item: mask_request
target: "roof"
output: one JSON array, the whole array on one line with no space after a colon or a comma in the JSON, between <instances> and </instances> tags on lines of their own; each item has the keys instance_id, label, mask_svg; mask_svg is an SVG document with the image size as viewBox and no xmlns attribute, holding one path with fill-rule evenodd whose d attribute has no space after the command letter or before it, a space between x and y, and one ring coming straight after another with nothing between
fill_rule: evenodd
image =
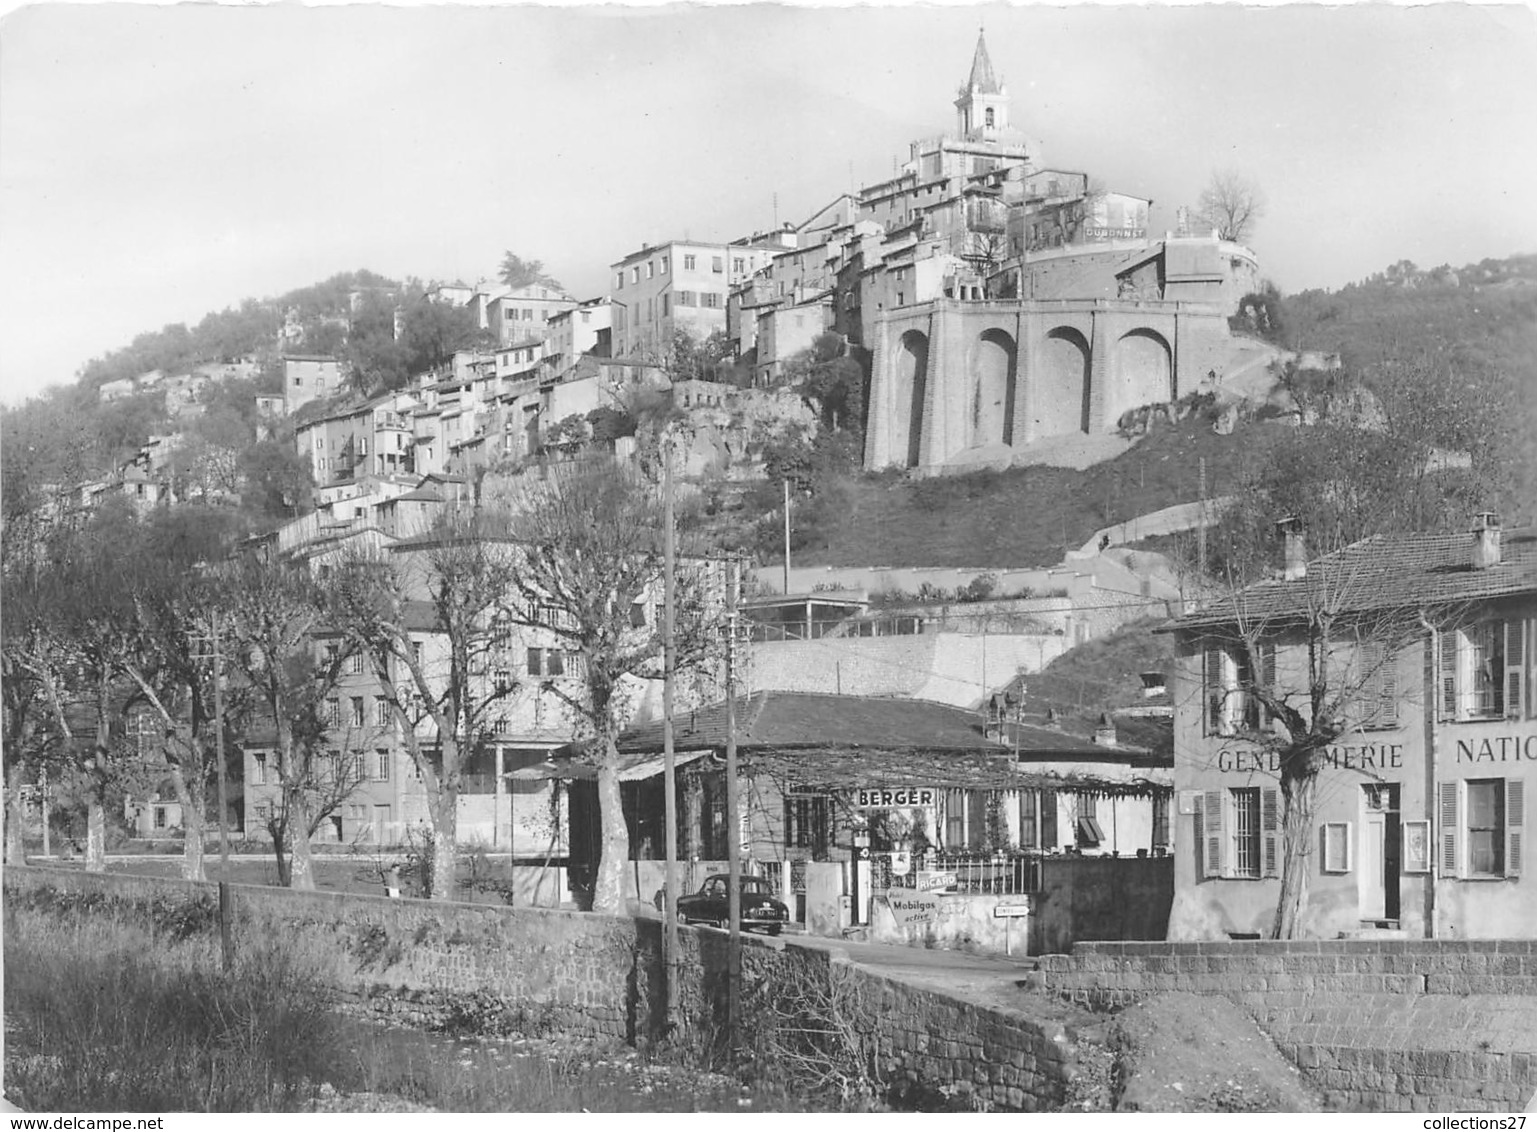
<instances>
[{"instance_id":1,"label":"roof","mask_svg":"<svg viewBox=\"0 0 1537 1132\"><path fill-rule=\"evenodd\" d=\"M995 75L985 43L985 33L980 29L968 83L969 87L985 94L1001 94L1001 87Z\"/></svg>"},{"instance_id":2,"label":"roof","mask_svg":"<svg viewBox=\"0 0 1537 1132\"><path fill-rule=\"evenodd\" d=\"M1518 594L1537 593L1537 528L1504 531L1500 564L1476 569L1471 562L1475 536L1469 533L1378 535L1310 561L1304 578L1264 581L1222 598L1176 620L1169 628L1180 631L1227 625L1240 621L1301 619L1324 602L1339 612L1368 612L1400 608L1439 607Z\"/></svg>"},{"instance_id":3,"label":"roof","mask_svg":"<svg viewBox=\"0 0 1537 1132\"><path fill-rule=\"evenodd\" d=\"M736 737L738 750L827 749L831 748L1006 753L1010 749L984 734L982 716L956 707L920 700L771 691L763 691L736 700ZM675 747L724 749L726 745L726 702L722 701L674 721ZM656 721L628 729L617 741L621 753L653 752L662 750L662 722Z\"/></svg>"}]
</instances>

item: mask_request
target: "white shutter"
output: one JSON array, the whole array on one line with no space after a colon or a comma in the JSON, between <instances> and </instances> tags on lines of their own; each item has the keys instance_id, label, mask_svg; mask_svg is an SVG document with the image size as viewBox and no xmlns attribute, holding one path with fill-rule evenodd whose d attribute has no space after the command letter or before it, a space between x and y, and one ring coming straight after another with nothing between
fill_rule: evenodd
<instances>
[{"instance_id":1,"label":"white shutter","mask_svg":"<svg viewBox=\"0 0 1537 1132\"><path fill-rule=\"evenodd\" d=\"M1459 874L1459 839L1458 834L1459 812L1459 784L1456 780L1439 783L1440 876L1444 878L1456 878Z\"/></svg>"},{"instance_id":2,"label":"white shutter","mask_svg":"<svg viewBox=\"0 0 1537 1132\"><path fill-rule=\"evenodd\" d=\"M1505 820L1506 824L1506 877L1519 877L1522 873L1522 860L1524 841L1524 780L1511 778L1506 780Z\"/></svg>"},{"instance_id":3,"label":"white shutter","mask_svg":"<svg viewBox=\"0 0 1537 1132\"><path fill-rule=\"evenodd\" d=\"M1201 831L1204 848L1203 857L1204 877L1217 878L1225 875L1223 852L1225 841L1223 791L1219 790L1204 791L1202 809L1203 827Z\"/></svg>"},{"instance_id":4,"label":"white shutter","mask_svg":"<svg viewBox=\"0 0 1537 1132\"><path fill-rule=\"evenodd\" d=\"M1526 649L1527 621L1523 619L1511 619L1504 622L1505 690L1504 705L1507 718L1520 719L1525 717L1527 709L1525 700L1527 664Z\"/></svg>"},{"instance_id":5,"label":"white shutter","mask_svg":"<svg viewBox=\"0 0 1537 1132\"><path fill-rule=\"evenodd\" d=\"M1279 790L1275 788L1261 788L1262 876L1271 877L1280 876L1278 850L1280 817Z\"/></svg>"},{"instance_id":6,"label":"white shutter","mask_svg":"<svg viewBox=\"0 0 1537 1132\"><path fill-rule=\"evenodd\" d=\"M1442 721L1452 721L1458 717L1457 674L1457 646L1458 630L1447 628L1441 631L1439 641L1437 678L1440 691L1440 712Z\"/></svg>"}]
</instances>

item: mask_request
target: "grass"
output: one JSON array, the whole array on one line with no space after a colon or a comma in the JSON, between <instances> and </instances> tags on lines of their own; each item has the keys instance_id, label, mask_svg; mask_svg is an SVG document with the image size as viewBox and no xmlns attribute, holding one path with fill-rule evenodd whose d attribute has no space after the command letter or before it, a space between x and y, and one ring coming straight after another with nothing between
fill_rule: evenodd
<instances>
[{"instance_id":1,"label":"grass","mask_svg":"<svg viewBox=\"0 0 1537 1132\"><path fill-rule=\"evenodd\" d=\"M795 552L796 565L838 565L1021 567L1057 564L1067 550L1082 546L1100 528L1169 506L1199 499L1199 458L1206 457L1207 491L1212 497L1229 491L1239 472L1282 434L1284 426L1268 423L1246 423L1227 436L1216 435L1209 420L1194 414L1177 424L1160 426L1121 456L1082 471L1047 467L1030 467L906 481L887 475L864 475L848 480L850 507L845 520L830 526L822 543Z\"/></svg>"},{"instance_id":2,"label":"grass","mask_svg":"<svg viewBox=\"0 0 1537 1132\"><path fill-rule=\"evenodd\" d=\"M771 1082L749 1088L728 1077L646 1059L632 1050L543 1041L477 1041L379 1027L339 1015L308 957L274 938L245 943L229 976L219 971L215 918L198 904L167 902L130 914L99 898L37 894L7 901L4 928L7 1099L26 1111L114 1110L128 1112L384 1111L414 1106L446 1111L796 1111L808 1105Z\"/></svg>"}]
</instances>

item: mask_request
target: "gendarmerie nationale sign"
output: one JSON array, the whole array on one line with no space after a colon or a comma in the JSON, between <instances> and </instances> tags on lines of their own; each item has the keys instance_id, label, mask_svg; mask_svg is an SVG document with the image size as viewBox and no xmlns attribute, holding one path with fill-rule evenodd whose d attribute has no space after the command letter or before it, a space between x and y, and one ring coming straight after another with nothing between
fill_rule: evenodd
<instances>
[{"instance_id":1,"label":"gendarmerie nationale sign","mask_svg":"<svg viewBox=\"0 0 1537 1132\"><path fill-rule=\"evenodd\" d=\"M909 786L858 788L854 791L853 809L870 809L920 807L933 807L937 805L937 789Z\"/></svg>"}]
</instances>

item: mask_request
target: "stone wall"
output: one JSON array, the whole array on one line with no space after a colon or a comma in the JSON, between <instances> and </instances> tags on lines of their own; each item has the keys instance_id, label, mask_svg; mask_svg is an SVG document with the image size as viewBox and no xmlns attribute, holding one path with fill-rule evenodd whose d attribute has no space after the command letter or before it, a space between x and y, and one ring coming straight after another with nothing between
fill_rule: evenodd
<instances>
[{"instance_id":1,"label":"stone wall","mask_svg":"<svg viewBox=\"0 0 1537 1132\"><path fill-rule=\"evenodd\" d=\"M456 1011L502 1009L543 1030L642 1044L662 1036L661 921L492 905L456 904L234 885L236 948L274 940L360 1012L385 1020L420 1026L442 1022ZM742 953L746 1002L793 985L838 986L861 1002L875 1028L876 1055L887 1081L907 1081L926 1093L961 1085L991 1108L1044 1111L1061 1105L1080 1070L1081 1025L1090 1043L1098 1036L1091 1019L1072 1007L1042 1001L1042 1018L911 985L852 964L841 949L805 946L790 940L746 937ZM46 891L98 895L130 909L183 900L218 901L215 884L21 866L4 870L7 901ZM707 1049L723 1022L728 951L726 934L709 929L682 928L682 1039ZM744 1012L750 1035L768 1013L758 1009Z\"/></svg>"},{"instance_id":2,"label":"stone wall","mask_svg":"<svg viewBox=\"0 0 1537 1132\"><path fill-rule=\"evenodd\" d=\"M1287 1056L1322 1090L1330 1108L1370 1111L1492 1111L1520 1109L1537 1089L1537 940L1468 941L1384 939L1175 943L1083 943L1069 955L1043 955L1036 977L1047 992L1096 1008L1118 1007L1167 990L1223 995L1244 1006Z\"/></svg>"}]
</instances>

